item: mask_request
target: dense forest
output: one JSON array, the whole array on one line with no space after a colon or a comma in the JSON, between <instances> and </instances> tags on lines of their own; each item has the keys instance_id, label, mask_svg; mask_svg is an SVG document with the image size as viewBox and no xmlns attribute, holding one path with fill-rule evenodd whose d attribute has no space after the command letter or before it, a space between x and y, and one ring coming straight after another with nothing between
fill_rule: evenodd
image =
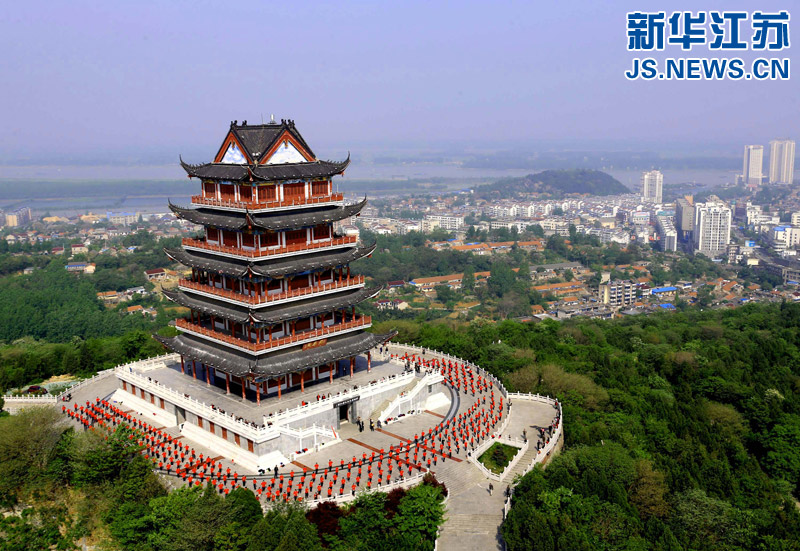
<instances>
[{"instance_id":1,"label":"dense forest","mask_svg":"<svg viewBox=\"0 0 800 551\"><path fill-rule=\"evenodd\" d=\"M69 273L63 268L68 260L60 256L18 256L11 253L0 254L0 259L34 258L42 267L27 275L10 275L0 279L0 314L4 322L0 325L0 389L4 390L44 380L51 376L64 374L85 375L126 362L163 353L163 347L149 336L156 330L166 334L173 330L166 326L175 315L172 304L159 302L156 297L138 298L109 309L97 300L97 291L120 290L139 285L153 287L144 279L144 270L164 265L165 261L160 247L167 239L158 243L146 231L124 237L122 246L137 246L136 252L118 255L94 254L91 259L97 264L95 274ZM155 307L158 313L155 318L126 314L125 307L142 303Z\"/></svg>"},{"instance_id":2,"label":"dense forest","mask_svg":"<svg viewBox=\"0 0 800 551\"><path fill-rule=\"evenodd\" d=\"M690 310L611 321L576 319L561 323L550 321L527 324L514 322L466 324L386 322L375 329L398 328L398 339L470 358L502 377L511 390L555 395L564 403L565 449L545 470L537 469L520 480L503 533L510 550L562 551L607 549L800 550L800 519L796 499L800 483L800 304L767 305L752 304L733 310Z\"/></svg>"},{"instance_id":3,"label":"dense forest","mask_svg":"<svg viewBox=\"0 0 800 551\"><path fill-rule=\"evenodd\" d=\"M476 196L488 200L506 199L528 194L539 194L551 197L562 197L567 194L587 194L597 196L611 195L628 193L631 191L613 177L602 171L582 169L570 169L568 170L548 170L518 178L505 178L491 184L480 186L475 190Z\"/></svg>"},{"instance_id":4,"label":"dense forest","mask_svg":"<svg viewBox=\"0 0 800 551\"><path fill-rule=\"evenodd\" d=\"M0 506L14 512L0 517L0 548L9 551L26 551L36 549L78 549L81 543L122 551L244 551L399 550L418 551L433 550L436 532L443 519L445 487L430 476L413 489L366 494L342 508L329 502L307 511L301 504L279 504L264 514L252 490L239 487L223 497L211 486L184 487L168 492L161 479L153 473L151 463L140 454L130 430L124 424L107 438L101 431L74 432L56 409L34 408L13 416L0 418Z\"/></svg>"}]
</instances>

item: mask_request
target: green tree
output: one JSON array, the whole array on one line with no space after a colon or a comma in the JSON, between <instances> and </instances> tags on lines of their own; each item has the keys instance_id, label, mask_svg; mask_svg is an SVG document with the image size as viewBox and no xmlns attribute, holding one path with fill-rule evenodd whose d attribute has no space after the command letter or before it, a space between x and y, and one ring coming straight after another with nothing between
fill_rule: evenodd
<instances>
[{"instance_id":1,"label":"green tree","mask_svg":"<svg viewBox=\"0 0 800 551\"><path fill-rule=\"evenodd\" d=\"M464 293L469 293L473 292L475 284L475 273L474 269L471 265L467 265L464 269L462 280L461 287Z\"/></svg>"},{"instance_id":2,"label":"green tree","mask_svg":"<svg viewBox=\"0 0 800 551\"><path fill-rule=\"evenodd\" d=\"M401 548L410 549L432 550L435 542L438 529L444 519L444 507L440 488L425 484L419 484L408 491L401 500L398 507L398 513L394 518L398 532L402 541Z\"/></svg>"},{"instance_id":3,"label":"green tree","mask_svg":"<svg viewBox=\"0 0 800 551\"><path fill-rule=\"evenodd\" d=\"M504 263L498 262L492 265L488 282L489 291L497 297L501 297L507 293L512 289L516 276L511 267Z\"/></svg>"},{"instance_id":4,"label":"green tree","mask_svg":"<svg viewBox=\"0 0 800 551\"><path fill-rule=\"evenodd\" d=\"M49 458L61 439L61 435L68 428L65 420L54 408L44 407L31 407L15 415L0 418L0 503L7 506L16 502L17 493L21 486L33 483L45 474Z\"/></svg>"}]
</instances>

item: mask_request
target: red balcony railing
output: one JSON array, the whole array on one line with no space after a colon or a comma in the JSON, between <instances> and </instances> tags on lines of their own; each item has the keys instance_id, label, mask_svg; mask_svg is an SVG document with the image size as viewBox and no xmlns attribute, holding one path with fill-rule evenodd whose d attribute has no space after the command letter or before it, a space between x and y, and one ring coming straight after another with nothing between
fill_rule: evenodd
<instances>
[{"instance_id":1,"label":"red balcony railing","mask_svg":"<svg viewBox=\"0 0 800 551\"><path fill-rule=\"evenodd\" d=\"M189 238L183 238L181 243L185 246L192 247L239 256L251 258L257 258L273 256L295 252L310 251L342 245L357 243L357 236L344 236L342 237L311 243L302 243L262 250L246 250L242 248L223 245L219 245L211 244L205 241Z\"/></svg>"},{"instance_id":2,"label":"red balcony railing","mask_svg":"<svg viewBox=\"0 0 800 551\"><path fill-rule=\"evenodd\" d=\"M326 284L321 284L273 294L251 296L230 290L199 283L184 279L179 280L179 286L190 289L211 294L244 303L253 305L264 304L291 298L301 297L338 289L343 289L364 283L364 277L360 275Z\"/></svg>"},{"instance_id":3,"label":"red balcony railing","mask_svg":"<svg viewBox=\"0 0 800 551\"><path fill-rule=\"evenodd\" d=\"M270 341L260 343L247 341L215 330L209 329L183 318L176 319L176 327L199 334L251 351L256 352L317 338L329 336L344 331L355 328L369 326L371 322L371 316L358 315L355 320L344 322L321 328L306 331L278 338L274 338Z\"/></svg>"},{"instance_id":4,"label":"red balcony railing","mask_svg":"<svg viewBox=\"0 0 800 551\"><path fill-rule=\"evenodd\" d=\"M207 198L201 195L192 196L191 201L194 204L223 207L255 210L284 207L311 205L343 201L344 197L342 193L333 193L329 195L308 198L302 197L287 199L280 201L268 201L264 202L246 201L235 201L223 199Z\"/></svg>"}]
</instances>

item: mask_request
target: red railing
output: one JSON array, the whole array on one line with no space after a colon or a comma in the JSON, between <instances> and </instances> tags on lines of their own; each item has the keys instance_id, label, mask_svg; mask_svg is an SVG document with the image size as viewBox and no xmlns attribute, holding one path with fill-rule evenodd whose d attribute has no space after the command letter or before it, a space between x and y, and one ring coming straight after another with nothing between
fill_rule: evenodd
<instances>
[{"instance_id":1,"label":"red railing","mask_svg":"<svg viewBox=\"0 0 800 551\"><path fill-rule=\"evenodd\" d=\"M287 199L280 201L257 202L253 201L236 201L212 198L208 198L201 195L192 196L191 203L195 204L233 208L256 210L272 208L286 207L308 205L314 205L323 203L343 201L344 197L342 193L333 193L329 195L306 198L302 197Z\"/></svg>"},{"instance_id":2,"label":"red railing","mask_svg":"<svg viewBox=\"0 0 800 551\"><path fill-rule=\"evenodd\" d=\"M340 245L353 244L357 242L357 236L346 236L313 243L302 243L262 250L248 250L238 247L211 244L207 242L191 238L183 238L181 243L185 246L199 248L211 251L224 253L252 258L256 258L279 255L293 252L308 251L336 246Z\"/></svg>"},{"instance_id":3,"label":"red railing","mask_svg":"<svg viewBox=\"0 0 800 551\"><path fill-rule=\"evenodd\" d=\"M212 286L184 279L179 280L179 286L198 291L207 293L237 301L252 304L263 304L290 298L305 296L337 289L342 289L364 283L364 277L360 275L343 279L341 282L335 281L333 283L323 284L273 294L250 296L231 290L219 288Z\"/></svg>"},{"instance_id":4,"label":"red railing","mask_svg":"<svg viewBox=\"0 0 800 551\"><path fill-rule=\"evenodd\" d=\"M341 323L317 329L310 330L279 338L275 338L270 341L261 343L249 342L215 330L208 329L183 318L176 319L176 327L199 334L236 346L255 352L308 340L319 337L323 337L354 328L367 326L371 324L371 317L359 315L355 320Z\"/></svg>"}]
</instances>

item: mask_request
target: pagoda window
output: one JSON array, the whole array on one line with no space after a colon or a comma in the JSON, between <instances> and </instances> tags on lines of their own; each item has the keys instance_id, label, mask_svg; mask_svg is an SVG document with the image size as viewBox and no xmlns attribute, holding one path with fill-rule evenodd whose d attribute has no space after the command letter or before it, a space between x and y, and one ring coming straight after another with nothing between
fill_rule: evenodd
<instances>
[{"instance_id":1,"label":"pagoda window","mask_svg":"<svg viewBox=\"0 0 800 551\"><path fill-rule=\"evenodd\" d=\"M330 226L326 224L321 224L314 227L312 231L313 240L317 240L330 239L331 235L330 234Z\"/></svg>"},{"instance_id":2,"label":"pagoda window","mask_svg":"<svg viewBox=\"0 0 800 551\"><path fill-rule=\"evenodd\" d=\"M267 287L267 294L274 294L282 292L283 290L282 280L278 279L275 279L268 282Z\"/></svg>"},{"instance_id":3,"label":"pagoda window","mask_svg":"<svg viewBox=\"0 0 800 551\"><path fill-rule=\"evenodd\" d=\"M227 231L221 231L222 235L222 244L226 246L233 247L237 247L238 245L237 232Z\"/></svg>"},{"instance_id":4,"label":"pagoda window","mask_svg":"<svg viewBox=\"0 0 800 551\"><path fill-rule=\"evenodd\" d=\"M310 286L308 275L304 275L302 276L298 276L291 279L288 286L290 290L294 290L302 288L306 288Z\"/></svg>"},{"instance_id":5,"label":"pagoda window","mask_svg":"<svg viewBox=\"0 0 800 551\"><path fill-rule=\"evenodd\" d=\"M233 291L234 289L235 280L226 276L225 276L223 284L224 289Z\"/></svg>"},{"instance_id":6,"label":"pagoda window","mask_svg":"<svg viewBox=\"0 0 800 551\"><path fill-rule=\"evenodd\" d=\"M205 198L209 198L216 199L217 197L217 187L215 182L205 182L203 185L203 192Z\"/></svg>"},{"instance_id":7,"label":"pagoda window","mask_svg":"<svg viewBox=\"0 0 800 551\"><path fill-rule=\"evenodd\" d=\"M284 200L291 200L296 199L305 198L306 192L306 186L304 182L298 182L300 183L283 184L283 194Z\"/></svg>"},{"instance_id":8,"label":"pagoda window","mask_svg":"<svg viewBox=\"0 0 800 551\"><path fill-rule=\"evenodd\" d=\"M255 250L255 235L251 234L243 233L241 238L242 240L242 248L249 250Z\"/></svg>"},{"instance_id":9,"label":"pagoda window","mask_svg":"<svg viewBox=\"0 0 800 551\"><path fill-rule=\"evenodd\" d=\"M260 245L261 249L276 247L280 245L279 233L275 232L268 232L270 233L260 234Z\"/></svg>"},{"instance_id":10,"label":"pagoda window","mask_svg":"<svg viewBox=\"0 0 800 551\"><path fill-rule=\"evenodd\" d=\"M329 186L327 181L316 181L312 183L312 187L311 192L312 196L323 196L329 194Z\"/></svg>"},{"instance_id":11,"label":"pagoda window","mask_svg":"<svg viewBox=\"0 0 800 551\"><path fill-rule=\"evenodd\" d=\"M227 201L235 201L235 186L231 184L219 184L219 191L221 199Z\"/></svg>"},{"instance_id":12,"label":"pagoda window","mask_svg":"<svg viewBox=\"0 0 800 551\"><path fill-rule=\"evenodd\" d=\"M308 235L307 237L307 232L304 228L300 230L295 230L284 232L285 239L286 245L294 245L303 243L307 243Z\"/></svg>"},{"instance_id":13,"label":"pagoda window","mask_svg":"<svg viewBox=\"0 0 800 551\"><path fill-rule=\"evenodd\" d=\"M239 186L240 200L250 202L252 199L252 190L251 186Z\"/></svg>"},{"instance_id":14,"label":"pagoda window","mask_svg":"<svg viewBox=\"0 0 800 551\"><path fill-rule=\"evenodd\" d=\"M274 185L268 185L259 187L258 192L258 197L261 202L277 201L277 187Z\"/></svg>"},{"instance_id":15,"label":"pagoda window","mask_svg":"<svg viewBox=\"0 0 800 551\"><path fill-rule=\"evenodd\" d=\"M334 273L332 269L330 269L325 271L320 274L320 282L323 283L329 283L333 281L334 277Z\"/></svg>"},{"instance_id":16,"label":"pagoda window","mask_svg":"<svg viewBox=\"0 0 800 551\"><path fill-rule=\"evenodd\" d=\"M220 230L215 228L207 227L206 230L206 238L207 242L215 243L219 243L220 235Z\"/></svg>"}]
</instances>

